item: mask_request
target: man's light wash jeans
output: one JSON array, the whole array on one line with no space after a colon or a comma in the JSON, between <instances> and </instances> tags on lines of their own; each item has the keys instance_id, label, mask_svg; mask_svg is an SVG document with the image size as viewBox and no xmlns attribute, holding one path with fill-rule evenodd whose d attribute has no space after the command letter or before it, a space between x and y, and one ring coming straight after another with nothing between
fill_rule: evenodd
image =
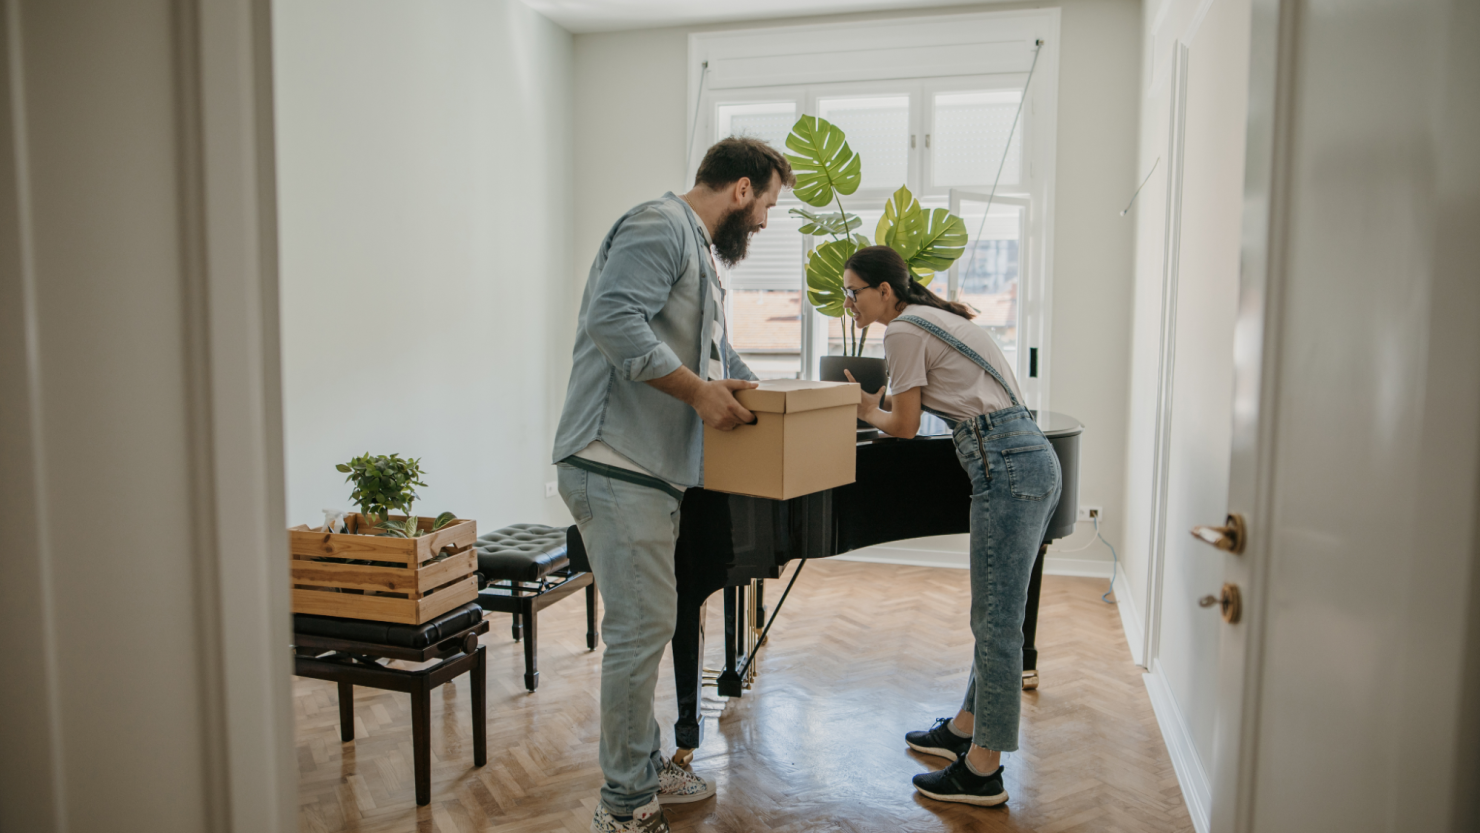
<instances>
[{"instance_id":1,"label":"man's light wash jeans","mask_svg":"<svg viewBox=\"0 0 1480 833\"><path fill-rule=\"evenodd\" d=\"M654 715L654 696L661 658L675 631L677 604L674 556L679 529L680 501L662 490L613 479L564 464L558 466L558 488L580 531L603 603L602 636L605 647L602 662L599 760L605 777L600 799L612 814L629 815L655 798L659 785L661 731Z\"/></svg>"},{"instance_id":2,"label":"man's light wash jeans","mask_svg":"<svg viewBox=\"0 0 1480 833\"><path fill-rule=\"evenodd\" d=\"M973 669L962 709L974 714L973 743L989 750L1009 752L1018 750L1018 729L1021 707L1023 626L1029 581L1037 553L1061 494L1061 473L1056 453L1025 407L1015 406L956 424L953 433L957 456L973 483L970 524L971 625L976 641Z\"/></svg>"}]
</instances>

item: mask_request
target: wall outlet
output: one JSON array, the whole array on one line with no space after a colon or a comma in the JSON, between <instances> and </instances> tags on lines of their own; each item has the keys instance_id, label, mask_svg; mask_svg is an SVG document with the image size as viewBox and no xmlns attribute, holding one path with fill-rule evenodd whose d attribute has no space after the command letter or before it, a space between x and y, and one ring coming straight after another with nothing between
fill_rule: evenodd
<instances>
[{"instance_id":1,"label":"wall outlet","mask_svg":"<svg viewBox=\"0 0 1480 833\"><path fill-rule=\"evenodd\" d=\"M1089 522L1095 519L1103 519L1103 508L1099 506L1089 505L1079 505L1077 508L1077 521L1084 522Z\"/></svg>"},{"instance_id":2,"label":"wall outlet","mask_svg":"<svg viewBox=\"0 0 1480 833\"><path fill-rule=\"evenodd\" d=\"M557 496L558 492L558 485L557 481L550 481L545 484L545 497L549 498Z\"/></svg>"}]
</instances>

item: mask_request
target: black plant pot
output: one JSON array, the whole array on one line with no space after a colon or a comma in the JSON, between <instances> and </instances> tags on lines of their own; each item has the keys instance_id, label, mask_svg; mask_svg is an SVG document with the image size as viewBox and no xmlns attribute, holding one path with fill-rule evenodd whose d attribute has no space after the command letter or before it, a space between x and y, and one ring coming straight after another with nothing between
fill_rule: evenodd
<instances>
[{"instance_id":1,"label":"black plant pot","mask_svg":"<svg viewBox=\"0 0 1480 833\"><path fill-rule=\"evenodd\" d=\"M825 356L820 359L820 376L822 381L849 381L844 374L845 370L849 371L862 388L871 394L876 393L887 383L887 367L884 359L867 357ZM858 427L872 427L862 420L858 420Z\"/></svg>"}]
</instances>

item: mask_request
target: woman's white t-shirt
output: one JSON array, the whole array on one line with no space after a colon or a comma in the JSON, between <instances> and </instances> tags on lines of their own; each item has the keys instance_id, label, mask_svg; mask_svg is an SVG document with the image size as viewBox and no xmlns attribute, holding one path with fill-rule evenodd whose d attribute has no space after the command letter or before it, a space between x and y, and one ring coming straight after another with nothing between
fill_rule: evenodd
<instances>
[{"instance_id":1,"label":"woman's white t-shirt","mask_svg":"<svg viewBox=\"0 0 1480 833\"><path fill-rule=\"evenodd\" d=\"M1010 407L1012 403L1002 385L978 365L939 337L914 324L896 319L885 329L884 344L891 396L920 386L924 407L958 420L964 420ZM911 304L900 314L917 316L943 329L985 359L1005 380L1021 404L1022 395L1013 371L995 341L985 329L962 317L934 307Z\"/></svg>"}]
</instances>

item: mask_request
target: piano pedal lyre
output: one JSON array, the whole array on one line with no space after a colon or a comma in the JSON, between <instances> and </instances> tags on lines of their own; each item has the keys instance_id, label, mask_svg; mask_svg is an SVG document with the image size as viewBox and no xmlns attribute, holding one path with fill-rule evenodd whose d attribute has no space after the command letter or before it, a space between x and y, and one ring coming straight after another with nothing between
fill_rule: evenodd
<instances>
[{"instance_id":1,"label":"piano pedal lyre","mask_svg":"<svg viewBox=\"0 0 1480 833\"><path fill-rule=\"evenodd\" d=\"M1026 670L1022 672L1022 686L1023 690L1036 690L1039 685L1039 678L1037 670Z\"/></svg>"}]
</instances>

